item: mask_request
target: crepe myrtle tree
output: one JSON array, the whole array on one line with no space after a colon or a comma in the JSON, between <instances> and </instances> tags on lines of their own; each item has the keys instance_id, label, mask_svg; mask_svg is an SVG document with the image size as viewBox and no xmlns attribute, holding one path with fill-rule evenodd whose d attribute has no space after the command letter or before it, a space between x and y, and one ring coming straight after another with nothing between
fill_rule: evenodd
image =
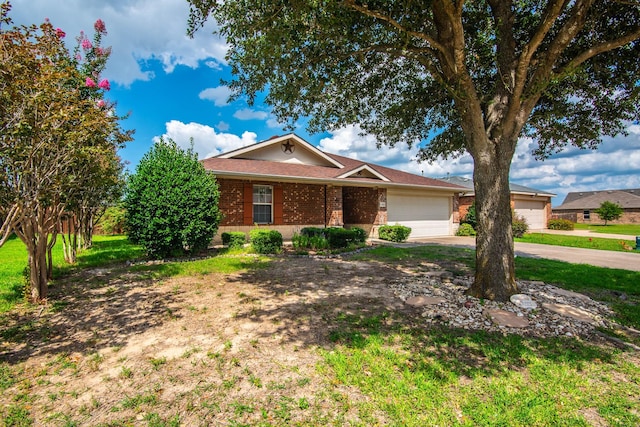
<instances>
[{"instance_id":1,"label":"crepe myrtle tree","mask_svg":"<svg viewBox=\"0 0 640 427\"><path fill-rule=\"evenodd\" d=\"M96 182L105 179L106 168L94 167L90 170L81 166L106 158L118 162L114 154L131 136L120 128L119 118L108 110L94 97L86 96L86 76L64 44L65 31L55 27L47 20L38 26L14 26L9 14L11 8L9 2L1 2L0 7L0 220L0 247L14 232L27 248L29 268L30 299L37 303L47 299L51 247L55 241L59 219L88 180Z\"/></svg>"},{"instance_id":2,"label":"crepe myrtle tree","mask_svg":"<svg viewBox=\"0 0 640 427\"><path fill-rule=\"evenodd\" d=\"M473 159L478 228L475 279L468 293L478 297L505 301L516 289L508 178L518 138L528 136L538 141L534 155L541 159L569 145L595 149L603 135L613 136L624 132L627 121L638 118L640 34L640 6L637 1L555 0L550 1L358 0L329 1L307 0L190 0L189 31L191 35L209 19L217 21L217 32L226 38L229 47L227 58L235 77L229 83L235 98L244 95L252 103L258 94L267 91L266 99L278 117L291 125L300 117L309 116L309 131L326 131L354 124L377 137L381 145L420 144L419 160L431 161L469 152Z\"/></svg>"},{"instance_id":3,"label":"crepe myrtle tree","mask_svg":"<svg viewBox=\"0 0 640 427\"><path fill-rule=\"evenodd\" d=\"M124 206L126 211L126 227L129 239L143 247L150 258L162 258L187 252L193 253L207 248L217 231L220 218L218 205L219 197L218 186L214 176L200 163L192 149L183 150L171 139L159 139L141 160L134 174L130 177L125 194Z\"/></svg>"}]
</instances>

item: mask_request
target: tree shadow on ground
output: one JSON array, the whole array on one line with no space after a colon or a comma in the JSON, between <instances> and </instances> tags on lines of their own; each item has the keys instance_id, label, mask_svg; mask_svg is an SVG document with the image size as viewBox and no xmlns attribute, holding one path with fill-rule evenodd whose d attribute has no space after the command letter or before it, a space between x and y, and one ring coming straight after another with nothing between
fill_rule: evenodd
<instances>
[{"instance_id":1,"label":"tree shadow on ground","mask_svg":"<svg viewBox=\"0 0 640 427\"><path fill-rule=\"evenodd\" d=\"M48 304L39 308L24 310L16 309L0 317L3 343L0 347L0 361L18 363L34 356L77 352L89 354L108 347L120 347L146 330L160 326L166 321L180 315L175 312L181 300L180 295L158 288L153 280L128 272L127 268L121 267L88 270L66 276L55 283L50 289Z\"/></svg>"},{"instance_id":2,"label":"tree shadow on ground","mask_svg":"<svg viewBox=\"0 0 640 427\"><path fill-rule=\"evenodd\" d=\"M237 322L253 325L244 329L253 331L254 339L264 339L278 335L281 343L298 347L321 348L329 352L339 346L347 348L360 348L369 344L370 340L385 342L388 347L407 352L423 360L437 360L440 367L450 371L459 377L469 377L493 375L508 369L522 369L532 357L544 359L551 363L560 362L578 365L586 361L610 362L616 349L601 343L592 345L579 338L541 338L449 328L445 323L428 326L417 310L405 305L389 286L392 283L402 282L433 268L433 263L400 262L393 265L375 262L319 259L301 260L287 258L274 260L270 268L243 273L231 280L249 285L246 292L239 296L235 318ZM424 369L431 369L423 363L417 363Z\"/></svg>"}]
</instances>

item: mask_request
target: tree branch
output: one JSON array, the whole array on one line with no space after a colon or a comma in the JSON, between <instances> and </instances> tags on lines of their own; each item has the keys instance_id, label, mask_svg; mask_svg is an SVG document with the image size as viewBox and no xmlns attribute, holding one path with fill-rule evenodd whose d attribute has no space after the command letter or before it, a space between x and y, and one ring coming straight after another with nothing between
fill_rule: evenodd
<instances>
[{"instance_id":1,"label":"tree branch","mask_svg":"<svg viewBox=\"0 0 640 427\"><path fill-rule=\"evenodd\" d=\"M635 40L640 39L640 27L633 32L617 39L601 43L586 50L578 55L564 66L560 68L559 72L553 74L555 75L562 75L567 71L575 68L597 55L606 52L619 48Z\"/></svg>"}]
</instances>

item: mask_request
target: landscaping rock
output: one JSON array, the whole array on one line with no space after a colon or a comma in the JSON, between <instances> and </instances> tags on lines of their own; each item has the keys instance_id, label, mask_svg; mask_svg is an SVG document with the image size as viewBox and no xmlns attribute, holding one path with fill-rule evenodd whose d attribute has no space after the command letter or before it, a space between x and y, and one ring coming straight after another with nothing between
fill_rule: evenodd
<instances>
[{"instance_id":1,"label":"landscaping rock","mask_svg":"<svg viewBox=\"0 0 640 427\"><path fill-rule=\"evenodd\" d=\"M503 310L489 310L488 314L492 320L500 326L512 328L524 328L529 326L529 321L522 316L515 313Z\"/></svg>"},{"instance_id":2,"label":"landscaping rock","mask_svg":"<svg viewBox=\"0 0 640 427\"><path fill-rule=\"evenodd\" d=\"M444 298L438 297L418 296L408 298L405 302L406 304L415 307L422 307L428 305L436 305L447 301Z\"/></svg>"},{"instance_id":3,"label":"landscaping rock","mask_svg":"<svg viewBox=\"0 0 640 427\"><path fill-rule=\"evenodd\" d=\"M510 301L515 305L520 308L527 309L536 309L538 306L536 302L532 300L531 296L524 294L515 294L510 297Z\"/></svg>"}]
</instances>

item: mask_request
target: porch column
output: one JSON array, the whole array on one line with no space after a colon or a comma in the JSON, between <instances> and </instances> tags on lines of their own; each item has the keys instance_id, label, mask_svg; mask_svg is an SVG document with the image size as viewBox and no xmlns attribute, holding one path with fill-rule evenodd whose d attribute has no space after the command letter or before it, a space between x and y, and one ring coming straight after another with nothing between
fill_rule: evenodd
<instances>
[{"instance_id":1,"label":"porch column","mask_svg":"<svg viewBox=\"0 0 640 427\"><path fill-rule=\"evenodd\" d=\"M386 188L377 188L377 212L375 220L373 225L386 225L388 220L387 207L387 192Z\"/></svg>"},{"instance_id":2,"label":"porch column","mask_svg":"<svg viewBox=\"0 0 640 427\"><path fill-rule=\"evenodd\" d=\"M326 190L326 216L327 222L326 226L331 227L341 227L344 225L343 214L343 204L342 187L336 187L327 185Z\"/></svg>"}]
</instances>

